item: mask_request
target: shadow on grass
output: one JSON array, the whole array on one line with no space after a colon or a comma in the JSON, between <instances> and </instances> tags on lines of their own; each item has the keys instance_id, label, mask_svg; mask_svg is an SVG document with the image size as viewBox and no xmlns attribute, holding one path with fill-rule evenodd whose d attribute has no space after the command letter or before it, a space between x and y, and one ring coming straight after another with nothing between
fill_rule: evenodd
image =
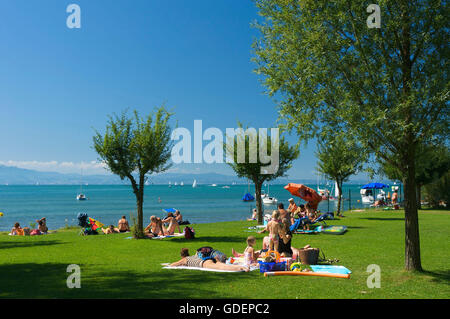
<instances>
[{"instance_id":1,"label":"shadow on grass","mask_svg":"<svg viewBox=\"0 0 450 319\"><path fill-rule=\"evenodd\" d=\"M359 219L371 220L382 221L403 221L406 219L402 218L392 218L386 217L388 218L376 217L360 217Z\"/></svg>"},{"instance_id":2,"label":"shadow on grass","mask_svg":"<svg viewBox=\"0 0 450 319\"><path fill-rule=\"evenodd\" d=\"M39 264L33 263L27 263L23 264L6 264L0 265L0 281L1 283L0 298L45 298L52 297L56 298L61 295L64 289L68 289L66 285L67 274L66 270L68 265L64 264L52 263Z\"/></svg>"},{"instance_id":3,"label":"shadow on grass","mask_svg":"<svg viewBox=\"0 0 450 319\"><path fill-rule=\"evenodd\" d=\"M103 269L88 269L89 265L80 264L81 272L81 288L68 288L66 282L69 275L67 268L68 264L54 263L26 263L22 264L8 264L0 265L0 279L1 285L0 298L86 298L101 299L105 298L136 299L144 298L155 299L165 299L180 298L184 299L199 298L221 298L221 290L211 290L205 287L205 283L214 283L214 287L218 287L236 280L243 276L249 276L245 273L218 273L193 270L170 270L162 269L158 271L148 271L144 273L133 272L129 270L121 271L114 269L107 271Z\"/></svg>"},{"instance_id":4,"label":"shadow on grass","mask_svg":"<svg viewBox=\"0 0 450 319\"><path fill-rule=\"evenodd\" d=\"M448 285L450 285L450 270L446 270L444 271L433 271L435 272L429 271L423 271L422 273L429 276L433 277L432 281L434 282L441 283L445 283Z\"/></svg>"},{"instance_id":5,"label":"shadow on grass","mask_svg":"<svg viewBox=\"0 0 450 319\"><path fill-rule=\"evenodd\" d=\"M204 236L196 236L194 240L190 239L189 240L182 237L176 238L172 238L171 241L178 242L185 242L192 243L196 241L209 242L209 243L218 242L222 243L225 242L240 243L245 242L246 239L248 235L244 235L240 237L234 236L223 236L218 237Z\"/></svg>"},{"instance_id":6,"label":"shadow on grass","mask_svg":"<svg viewBox=\"0 0 450 319\"><path fill-rule=\"evenodd\" d=\"M32 247L43 246L60 245L65 243L63 242L58 240L38 241L33 241L29 240L31 241L7 241L9 242L4 241L0 242L0 249L6 249L21 248Z\"/></svg>"}]
</instances>

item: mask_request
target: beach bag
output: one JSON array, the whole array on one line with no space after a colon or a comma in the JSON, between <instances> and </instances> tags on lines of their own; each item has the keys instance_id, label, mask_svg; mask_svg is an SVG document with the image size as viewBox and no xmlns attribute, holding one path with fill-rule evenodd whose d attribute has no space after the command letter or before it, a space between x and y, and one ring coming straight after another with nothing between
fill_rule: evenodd
<instances>
[{"instance_id":1,"label":"beach bag","mask_svg":"<svg viewBox=\"0 0 450 319\"><path fill-rule=\"evenodd\" d=\"M258 261L260 272L260 273L276 271L286 271L287 267L287 263L286 261L280 262L268 262Z\"/></svg>"},{"instance_id":2,"label":"beach bag","mask_svg":"<svg viewBox=\"0 0 450 319\"><path fill-rule=\"evenodd\" d=\"M33 229L32 231L31 229L30 235L32 236L37 235L41 235L41 233L39 229Z\"/></svg>"},{"instance_id":3,"label":"beach bag","mask_svg":"<svg viewBox=\"0 0 450 319\"><path fill-rule=\"evenodd\" d=\"M192 228L190 227L185 227L184 230L185 239L193 239L195 238L195 234Z\"/></svg>"},{"instance_id":4,"label":"beach bag","mask_svg":"<svg viewBox=\"0 0 450 319\"><path fill-rule=\"evenodd\" d=\"M309 265L315 265L317 264L320 250L317 248L309 248L305 249L300 249L299 252L299 258L302 264Z\"/></svg>"}]
</instances>

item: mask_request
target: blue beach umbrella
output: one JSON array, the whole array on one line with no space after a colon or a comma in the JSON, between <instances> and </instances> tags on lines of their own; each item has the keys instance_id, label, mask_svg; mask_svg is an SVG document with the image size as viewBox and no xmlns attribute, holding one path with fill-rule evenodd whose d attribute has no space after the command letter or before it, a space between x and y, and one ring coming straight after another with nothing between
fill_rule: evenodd
<instances>
[{"instance_id":1,"label":"blue beach umbrella","mask_svg":"<svg viewBox=\"0 0 450 319\"><path fill-rule=\"evenodd\" d=\"M364 189L378 189L389 188L389 185L388 185L381 183L370 183L365 185L361 188Z\"/></svg>"}]
</instances>

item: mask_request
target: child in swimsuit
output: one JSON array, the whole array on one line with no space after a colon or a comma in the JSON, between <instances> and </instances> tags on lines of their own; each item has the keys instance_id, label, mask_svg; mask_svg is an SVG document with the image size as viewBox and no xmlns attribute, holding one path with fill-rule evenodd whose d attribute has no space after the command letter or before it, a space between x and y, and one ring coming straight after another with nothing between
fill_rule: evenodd
<instances>
[{"instance_id":1,"label":"child in swimsuit","mask_svg":"<svg viewBox=\"0 0 450 319\"><path fill-rule=\"evenodd\" d=\"M275 210L274 210L272 214L272 220L268 222L267 226L261 231L258 233L263 233L267 231L269 231L269 249L272 250L278 251L279 241L279 237L280 225L279 221L280 215L279 211Z\"/></svg>"},{"instance_id":2,"label":"child in swimsuit","mask_svg":"<svg viewBox=\"0 0 450 319\"><path fill-rule=\"evenodd\" d=\"M259 253L254 251L253 245L254 246L256 242L256 238L253 236L249 236L247 239L247 247L244 252L244 262L245 266L250 266L257 263L257 258L259 257Z\"/></svg>"}]
</instances>

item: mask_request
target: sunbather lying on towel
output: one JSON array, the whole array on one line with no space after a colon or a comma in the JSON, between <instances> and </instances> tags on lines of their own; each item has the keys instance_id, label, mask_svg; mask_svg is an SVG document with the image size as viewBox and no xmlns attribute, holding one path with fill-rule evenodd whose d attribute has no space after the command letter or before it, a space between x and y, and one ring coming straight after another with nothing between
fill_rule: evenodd
<instances>
[{"instance_id":1,"label":"sunbather lying on towel","mask_svg":"<svg viewBox=\"0 0 450 319\"><path fill-rule=\"evenodd\" d=\"M205 268L221 270L242 271L249 271L249 267L234 265L226 264L221 262L217 262L217 260L213 259L209 259L203 260L196 254L192 256L189 256L189 252L187 248L182 248L180 254L182 259L169 265L172 267L183 266L192 267Z\"/></svg>"},{"instance_id":2,"label":"sunbather lying on towel","mask_svg":"<svg viewBox=\"0 0 450 319\"><path fill-rule=\"evenodd\" d=\"M107 234L119 233L120 232L119 229L114 227L114 225L111 225L107 228L101 228L104 233Z\"/></svg>"}]
</instances>

